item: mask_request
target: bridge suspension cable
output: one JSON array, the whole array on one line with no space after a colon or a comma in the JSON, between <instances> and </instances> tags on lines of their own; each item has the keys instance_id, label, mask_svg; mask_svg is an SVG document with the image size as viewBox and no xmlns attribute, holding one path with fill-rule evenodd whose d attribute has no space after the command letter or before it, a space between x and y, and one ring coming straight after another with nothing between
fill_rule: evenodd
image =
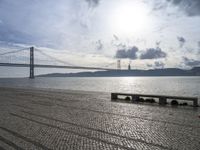
<instances>
[{"instance_id":1,"label":"bridge suspension cable","mask_svg":"<svg viewBox=\"0 0 200 150\"><path fill-rule=\"evenodd\" d=\"M42 51L42 50L35 48L35 51L37 51L43 55L58 62L66 65L67 63L67 65L76 66L72 64L65 61L59 59L55 57L49 55Z\"/></svg>"},{"instance_id":2,"label":"bridge suspension cable","mask_svg":"<svg viewBox=\"0 0 200 150\"><path fill-rule=\"evenodd\" d=\"M17 53L25 50L28 50L30 48L22 48L24 49L20 49L16 50L3 53L0 53L0 57L1 56L9 54Z\"/></svg>"},{"instance_id":3,"label":"bridge suspension cable","mask_svg":"<svg viewBox=\"0 0 200 150\"><path fill-rule=\"evenodd\" d=\"M102 67L107 67L112 66L116 63L114 62L107 64Z\"/></svg>"}]
</instances>

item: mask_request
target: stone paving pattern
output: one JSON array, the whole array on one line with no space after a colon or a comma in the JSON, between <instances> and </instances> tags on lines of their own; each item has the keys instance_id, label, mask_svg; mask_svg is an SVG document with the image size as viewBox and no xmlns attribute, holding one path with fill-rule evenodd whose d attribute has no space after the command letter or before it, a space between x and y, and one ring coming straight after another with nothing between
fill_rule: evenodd
<instances>
[{"instance_id":1,"label":"stone paving pattern","mask_svg":"<svg viewBox=\"0 0 200 150\"><path fill-rule=\"evenodd\" d=\"M118 102L111 102L109 93L74 91L70 91L46 89L24 89L0 88L0 150L9 150L15 149L24 150L43 149L48 150L53 149L64 150L68 149L79 150L117 149L116 150L126 149L130 150L134 149L145 150L169 149L190 150L200 150L200 108L186 107L180 106L176 108L169 106L163 107L155 105L139 104L134 104Z\"/></svg>"}]
</instances>

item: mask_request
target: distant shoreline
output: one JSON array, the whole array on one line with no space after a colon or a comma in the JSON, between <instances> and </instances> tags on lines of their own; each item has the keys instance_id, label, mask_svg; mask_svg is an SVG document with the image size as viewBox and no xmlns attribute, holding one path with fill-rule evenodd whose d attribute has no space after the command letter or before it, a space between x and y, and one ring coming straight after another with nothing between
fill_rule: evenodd
<instances>
[{"instance_id":1,"label":"distant shoreline","mask_svg":"<svg viewBox=\"0 0 200 150\"><path fill-rule=\"evenodd\" d=\"M105 71L87 72L69 73L56 73L40 75L36 76L38 77L151 77L156 76L154 77L163 76L200 76L200 67L195 67L189 70L185 70L177 68L156 69L148 70L119 70Z\"/></svg>"}]
</instances>

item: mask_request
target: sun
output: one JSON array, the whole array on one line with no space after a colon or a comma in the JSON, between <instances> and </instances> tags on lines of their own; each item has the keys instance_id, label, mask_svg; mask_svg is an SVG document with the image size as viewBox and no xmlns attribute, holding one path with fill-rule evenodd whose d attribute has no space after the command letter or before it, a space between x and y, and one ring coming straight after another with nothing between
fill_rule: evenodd
<instances>
[{"instance_id":1,"label":"sun","mask_svg":"<svg viewBox=\"0 0 200 150\"><path fill-rule=\"evenodd\" d=\"M133 3L121 3L119 6L118 4L114 10L113 9L112 15L110 20L111 22L111 27L114 32L119 34L130 35L138 33L143 31L147 29L149 24L149 20L147 11L143 5L141 5Z\"/></svg>"}]
</instances>

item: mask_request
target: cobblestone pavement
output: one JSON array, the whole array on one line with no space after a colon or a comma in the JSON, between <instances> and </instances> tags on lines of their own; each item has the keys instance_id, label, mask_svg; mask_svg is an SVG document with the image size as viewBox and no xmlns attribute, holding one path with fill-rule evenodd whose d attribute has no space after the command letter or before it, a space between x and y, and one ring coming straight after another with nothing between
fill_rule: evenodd
<instances>
[{"instance_id":1,"label":"cobblestone pavement","mask_svg":"<svg viewBox=\"0 0 200 150\"><path fill-rule=\"evenodd\" d=\"M84 150L113 149L150 149L154 150L159 149L200 150L200 108L186 107L181 106L177 108L174 108L169 106L163 107L155 105L139 104L130 104L110 101L110 93L102 93L74 91L70 91L35 89L18 89L0 88L0 149L4 150L15 149L23 150L40 149L64 149Z\"/></svg>"}]
</instances>

